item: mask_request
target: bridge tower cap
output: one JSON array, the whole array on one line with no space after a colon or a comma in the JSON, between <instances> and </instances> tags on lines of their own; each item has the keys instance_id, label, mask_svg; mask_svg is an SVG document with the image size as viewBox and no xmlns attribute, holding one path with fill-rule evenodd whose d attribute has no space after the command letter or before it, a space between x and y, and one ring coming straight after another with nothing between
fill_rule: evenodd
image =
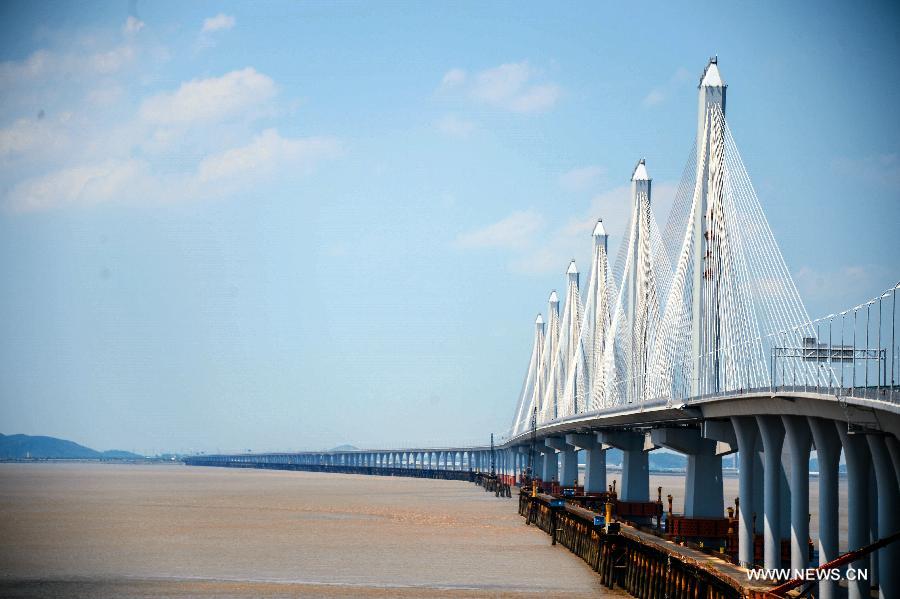
<instances>
[{"instance_id":1,"label":"bridge tower cap","mask_svg":"<svg viewBox=\"0 0 900 599\"><path fill-rule=\"evenodd\" d=\"M593 231L592 236L595 237L607 236L603 223L602 219L598 219L598 221Z\"/></svg>"},{"instance_id":2,"label":"bridge tower cap","mask_svg":"<svg viewBox=\"0 0 900 599\"><path fill-rule=\"evenodd\" d=\"M549 298L549 302L552 303L559 303L559 300L558 295L556 290L553 290L550 295Z\"/></svg>"},{"instance_id":3,"label":"bridge tower cap","mask_svg":"<svg viewBox=\"0 0 900 599\"><path fill-rule=\"evenodd\" d=\"M710 58L701 78L700 87L726 87L721 77L717 64L717 56L715 56Z\"/></svg>"},{"instance_id":4,"label":"bridge tower cap","mask_svg":"<svg viewBox=\"0 0 900 599\"><path fill-rule=\"evenodd\" d=\"M638 162L633 172L632 181L649 181L650 179L646 167L644 158L641 158Z\"/></svg>"},{"instance_id":5,"label":"bridge tower cap","mask_svg":"<svg viewBox=\"0 0 900 599\"><path fill-rule=\"evenodd\" d=\"M566 272L566 274L570 275L574 274L578 274L578 270L574 259L572 259L568 268Z\"/></svg>"}]
</instances>

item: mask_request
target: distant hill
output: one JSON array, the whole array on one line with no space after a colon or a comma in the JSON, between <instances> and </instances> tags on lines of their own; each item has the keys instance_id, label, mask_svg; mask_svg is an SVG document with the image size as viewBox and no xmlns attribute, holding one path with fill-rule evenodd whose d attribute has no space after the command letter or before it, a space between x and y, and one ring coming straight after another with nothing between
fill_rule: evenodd
<instances>
[{"instance_id":1,"label":"distant hill","mask_svg":"<svg viewBox=\"0 0 900 599\"><path fill-rule=\"evenodd\" d=\"M33 436L21 434L7 435L0 434L0 459L24 459L28 458L43 459L138 459L144 457L127 451L115 450L100 452L70 441L47 436Z\"/></svg>"},{"instance_id":2,"label":"distant hill","mask_svg":"<svg viewBox=\"0 0 900 599\"><path fill-rule=\"evenodd\" d=\"M328 451L354 451L359 449L359 448L349 444L343 444L333 448Z\"/></svg>"}]
</instances>

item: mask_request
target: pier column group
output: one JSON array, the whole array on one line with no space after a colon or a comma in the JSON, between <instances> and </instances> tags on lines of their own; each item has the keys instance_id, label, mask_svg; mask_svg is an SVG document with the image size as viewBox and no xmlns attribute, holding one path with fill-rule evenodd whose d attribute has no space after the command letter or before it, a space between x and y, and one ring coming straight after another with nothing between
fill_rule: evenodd
<instances>
[{"instance_id":1,"label":"pier column group","mask_svg":"<svg viewBox=\"0 0 900 599\"><path fill-rule=\"evenodd\" d=\"M606 491L606 451L596 435L580 434L570 434L565 436L568 443L585 451L585 465L584 488L585 493L597 493Z\"/></svg>"},{"instance_id":2,"label":"pier column group","mask_svg":"<svg viewBox=\"0 0 900 599\"><path fill-rule=\"evenodd\" d=\"M599 440L623 451L621 499L625 501L649 501L649 456L645 448L645 434L632 432L616 432L604 432L598 433Z\"/></svg>"},{"instance_id":3,"label":"pier column group","mask_svg":"<svg viewBox=\"0 0 900 599\"><path fill-rule=\"evenodd\" d=\"M722 469L722 457L716 453L717 441L702 438L699 430L695 429L654 429L651 433L652 443L688 455L685 486L684 515L691 518L722 517L724 507Z\"/></svg>"}]
</instances>

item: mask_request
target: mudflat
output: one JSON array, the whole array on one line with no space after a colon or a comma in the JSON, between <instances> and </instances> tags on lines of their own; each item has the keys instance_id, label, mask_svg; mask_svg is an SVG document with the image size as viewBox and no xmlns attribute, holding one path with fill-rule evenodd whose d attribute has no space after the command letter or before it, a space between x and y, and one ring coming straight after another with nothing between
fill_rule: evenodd
<instances>
[{"instance_id":1,"label":"mudflat","mask_svg":"<svg viewBox=\"0 0 900 599\"><path fill-rule=\"evenodd\" d=\"M552 547L547 534L526 525L517 514L515 499L500 499L467 482L260 470L219 469L171 465L43 464L0 464L0 595L12 597L492 597L543 596L590 597L620 595L603 588L589 567L562 547Z\"/></svg>"}]
</instances>

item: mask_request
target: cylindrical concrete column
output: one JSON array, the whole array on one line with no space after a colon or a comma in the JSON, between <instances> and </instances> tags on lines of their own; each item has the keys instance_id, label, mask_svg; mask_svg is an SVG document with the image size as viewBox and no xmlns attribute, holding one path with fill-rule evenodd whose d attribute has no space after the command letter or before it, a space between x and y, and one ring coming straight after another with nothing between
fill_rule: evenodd
<instances>
[{"instance_id":1,"label":"cylindrical concrete column","mask_svg":"<svg viewBox=\"0 0 900 599\"><path fill-rule=\"evenodd\" d=\"M759 427L764 451L764 538L763 542L764 552L764 568L781 568L781 559L780 534L781 530L780 517L781 513L780 492L782 472L781 454L784 437L784 428L780 419L774 416L755 416Z\"/></svg>"},{"instance_id":2,"label":"cylindrical concrete column","mask_svg":"<svg viewBox=\"0 0 900 599\"><path fill-rule=\"evenodd\" d=\"M649 453L640 449L623 449L623 457L621 491L621 499L628 501L649 501Z\"/></svg>"},{"instance_id":3,"label":"cylindrical concrete column","mask_svg":"<svg viewBox=\"0 0 900 599\"><path fill-rule=\"evenodd\" d=\"M871 466L870 457L865 435L859 434L849 434L846 422L834 422L842 442L847 469L848 503L848 550L852 551L868 544L870 527L869 518L869 475ZM870 588L869 581L856 579L851 581L848 576L848 599L868 599ZM861 570L866 569L868 558L862 558L849 564L848 569Z\"/></svg>"},{"instance_id":4,"label":"cylindrical concrete column","mask_svg":"<svg viewBox=\"0 0 900 599\"><path fill-rule=\"evenodd\" d=\"M602 445L598 443L594 448L585 449L585 474L584 487L586 493L598 493L606 491L606 450L602 449Z\"/></svg>"},{"instance_id":5,"label":"cylindrical concrete column","mask_svg":"<svg viewBox=\"0 0 900 599\"><path fill-rule=\"evenodd\" d=\"M539 478L543 480L543 476L545 461L543 453L539 451L535 450L533 458L534 459L533 468L533 475L535 478Z\"/></svg>"},{"instance_id":6,"label":"cylindrical concrete column","mask_svg":"<svg viewBox=\"0 0 900 599\"><path fill-rule=\"evenodd\" d=\"M790 528L791 550L791 568L798 570L805 569L809 561L808 541L809 537L809 458L811 442L809 427L805 418L800 416L781 416L786 434L785 439L790 455Z\"/></svg>"},{"instance_id":7,"label":"cylindrical concrete column","mask_svg":"<svg viewBox=\"0 0 900 599\"><path fill-rule=\"evenodd\" d=\"M900 530L900 514L895 503L900 495L900 488L885 437L880 435L868 435L867 440L875 469L877 490L877 528L878 538L884 538ZM900 544L895 542L877 552L879 576L879 597L883 599L900 596Z\"/></svg>"},{"instance_id":8,"label":"cylindrical concrete column","mask_svg":"<svg viewBox=\"0 0 900 599\"><path fill-rule=\"evenodd\" d=\"M560 458L562 466L560 480L561 485L567 487L577 484L578 471L577 454L577 449L569 445L566 449L560 452Z\"/></svg>"},{"instance_id":9,"label":"cylindrical concrete column","mask_svg":"<svg viewBox=\"0 0 900 599\"><path fill-rule=\"evenodd\" d=\"M541 453L545 456L544 457L542 480L548 483L552 481L556 481L558 478L558 458L555 450L548 448Z\"/></svg>"},{"instance_id":10,"label":"cylindrical concrete column","mask_svg":"<svg viewBox=\"0 0 900 599\"><path fill-rule=\"evenodd\" d=\"M818 533L819 567L838 557L839 506L838 501L839 464L841 445L833 421L809 416L808 421L815 444L818 467ZM836 581L824 580L818 583L820 599L835 599L837 591Z\"/></svg>"}]
</instances>

